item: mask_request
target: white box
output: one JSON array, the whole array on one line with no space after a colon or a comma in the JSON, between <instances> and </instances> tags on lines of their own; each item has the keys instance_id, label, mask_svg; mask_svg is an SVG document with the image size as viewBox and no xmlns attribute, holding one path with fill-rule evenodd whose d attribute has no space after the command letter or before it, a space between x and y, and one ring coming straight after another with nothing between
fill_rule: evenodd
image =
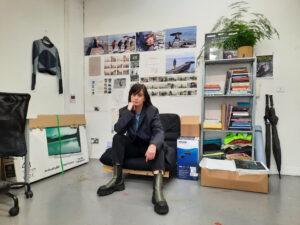
<instances>
[{"instance_id":1,"label":"white box","mask_svg":"<svg viewBox=\"0 0 300 225\"><path fill-rule=\"evenodd\" d=\"M60 157L59 155L50 155L49 157L47 138L46 133L46 129L34 129L29 131L29 147L28 151L29 157L29 181L30 183L50 176L62 172ZM86 135L86 131L84 126L79 126L80 142L80 152L76 153L64 154L61 155L63 166L64 171L83 164L89 161L88 151ZM7 177L6 179L9 181L15 181L20 182L24 181L25 173L25 157L12 157L15 171L15 177ZM7 163L12 163L8 161Z\"/></svg>"}]
</instances>

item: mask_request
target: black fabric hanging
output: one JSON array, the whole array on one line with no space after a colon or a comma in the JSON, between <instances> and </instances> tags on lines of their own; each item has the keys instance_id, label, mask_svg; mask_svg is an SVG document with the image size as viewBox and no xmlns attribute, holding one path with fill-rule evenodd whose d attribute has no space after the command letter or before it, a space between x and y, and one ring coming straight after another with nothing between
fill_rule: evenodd
<instances>
[{"instance_id":1,"label":"black fabric hanging","mask_svg":"<svg viewBox=\"0 0 300 225\"><path fill-rule=\"evenodd\" d=\"M15 156L22 156L26 155L27 151L24 132L29 101L30 99L30 94L2 93L0 92L0 157Z\"/></svg>"}]
</instances>

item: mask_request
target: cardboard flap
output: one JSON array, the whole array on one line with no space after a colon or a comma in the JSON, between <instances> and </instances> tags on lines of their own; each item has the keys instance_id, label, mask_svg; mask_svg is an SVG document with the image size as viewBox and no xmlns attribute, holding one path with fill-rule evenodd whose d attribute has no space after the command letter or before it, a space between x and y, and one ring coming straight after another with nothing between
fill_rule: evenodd
<instances>
[{"instance_id":1,"label":"cardboard flap","mask_svg":"<svg viewBox=\"0 0 300 225\"><path fill-rule=\"evenodd\" d=\"M181 119L181 124L200 124L200 117L198 116L182 116Z\"/></svg>"},{"instance_id":2,"label":"cardboard flap","mask_svg":"<svg viewBox=\"0 0 300 225\"><path fill-rule=\"evenodd\" d=\"M43 129L49 127L57 127L58 125L57 116L55 115L37 115L39 116L35 119L30 119L29 122L29 128L32 129L38 129L36 128ZM85 115L83 114L71 114L67 115L59 115L59 127L68 126L75 128L79 126L80 125L84 125L86 124Z\"/></svg>"}]
</instances>

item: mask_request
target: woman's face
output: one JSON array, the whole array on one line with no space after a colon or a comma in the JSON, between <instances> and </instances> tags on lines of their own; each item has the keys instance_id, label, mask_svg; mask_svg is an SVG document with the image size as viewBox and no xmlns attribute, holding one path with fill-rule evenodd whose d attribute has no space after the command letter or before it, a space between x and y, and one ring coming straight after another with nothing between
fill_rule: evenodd
<instances>
[{"instance_id":1,"label":"woman's face","mask_svg":"<svg viewBox=\"0 0 300 225\"><path fill-rule=\"evenodd\" d=\"M141 91L136 94L132 94L131 97L131 102L132 102L134 106L142 106L144 102L145 99L144 94L142 89Z\"/></svg>"},{"instance_id":2,"label":"woman's face","mask_svg":"<svg viewBox=\"0 0 300 225\"><path fill-rule=\"evenodd\" d=\"M151 36L147 38L146 41L146 45L153 45L154 43L154 38L155 37Z\"/></svg>"}]
</instances>

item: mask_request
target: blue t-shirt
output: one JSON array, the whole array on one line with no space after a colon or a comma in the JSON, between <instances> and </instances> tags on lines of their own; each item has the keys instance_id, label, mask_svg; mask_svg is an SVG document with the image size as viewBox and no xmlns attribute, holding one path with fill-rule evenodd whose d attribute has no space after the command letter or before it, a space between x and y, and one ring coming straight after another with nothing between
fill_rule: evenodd
<instances>
[{"instance_id":1,"label":"blue t-shirt","mask_svg":"<svg viewBox=\"0 0 300 225\"><path fill-rule=\"evenodd\" d=\"M136 114L136 132L138 130L138 126L139 122L140 114Z\"/></svg>"}]
</instances>

